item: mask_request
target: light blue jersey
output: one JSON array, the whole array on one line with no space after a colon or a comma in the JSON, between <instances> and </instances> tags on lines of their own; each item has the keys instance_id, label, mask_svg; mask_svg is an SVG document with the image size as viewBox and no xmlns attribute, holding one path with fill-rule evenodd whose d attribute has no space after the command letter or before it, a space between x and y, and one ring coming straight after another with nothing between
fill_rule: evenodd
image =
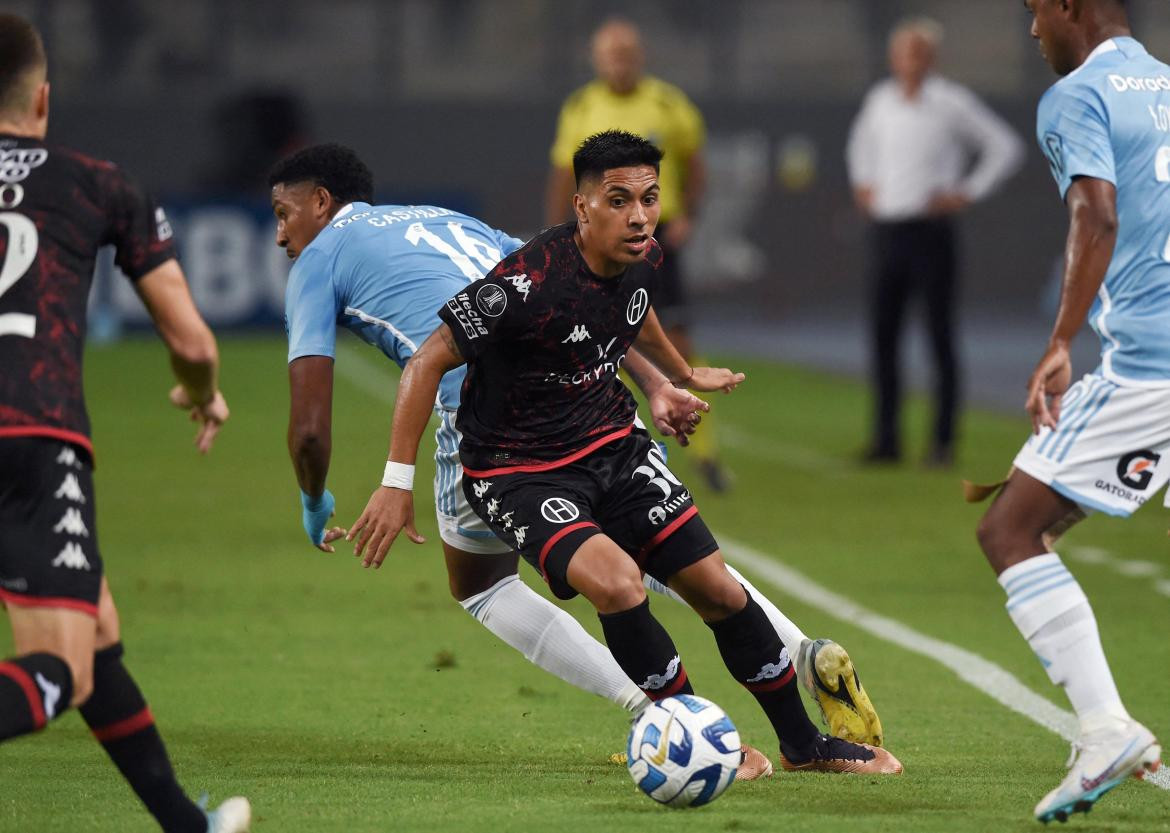
<instances>
[{"instance_id":1,"label":"light blue jersey","mask_svg":"<svg viewBox=\"0 0 1170 833\"><path fill-rule=\"evenodd\" d=\"M290 273L286 293L286 328L289 339L288 361L311 355L335 357L336 327L342 324L402 367L439 324L438 310L469 283L482 277L503 257L520 248L522 242L471 217L439 207L374 205L357 201L343 208L298 257ZM445 375L440 386L438 405L451 410L457 409L465 370L463 366Z\"/></svg>"},{"instance_id":2,"label":"light blue jersey","mask_svg":"<svg viewBox=\"0 0 1170 833\"><path fill-rule=\"evenodd\" d=\"M1044 96L1039 104L1037 134L1063 198L1076 177L1090 177L1114 183L1117 194L1118 234L1115 249L1102 286L1088 316L1103 345L1099 374L1122 386L1170 387L1170 67L1150 56L1139 42L1124 36L1103 42L1079 68L1056 83Z\"/></svg>"}]
</instances>

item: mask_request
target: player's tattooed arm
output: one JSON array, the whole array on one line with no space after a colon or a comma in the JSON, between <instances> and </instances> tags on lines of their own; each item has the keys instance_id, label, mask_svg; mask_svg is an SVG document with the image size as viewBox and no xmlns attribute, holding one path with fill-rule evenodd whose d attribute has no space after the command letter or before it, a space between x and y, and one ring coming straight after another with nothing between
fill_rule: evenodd
<instances>
[{"instance_id":1,"label":"player's tattooed arm","mask_svg":"<svg viewBox=\"0 0 1170 833\"><path fill-rule=\"evenodd\" d=\"M745 375L725 368L694 367L671 345L652 307L648 312L635 342L636 347L677 387L698 391L716 391L731 392L745 379Z\"/></svg>"},{"instance_id":2,"label":"player's tattooed arm","mask_svg":"<svg viewBox=\"0 0 1170 833\"><path fill-rule=\"evenodd\" d=\"M420 440L429 420L443 374L465 363L449 328L444 322L426 340L407 363L400 381L393 418L388 462L396 465L399 470L408 470L412 478ZM415 528L412 490L402 485L381 485L374 492L361 515L351 526L346 538L354 541L354 555L362 558L363 567L380 567L397 536L404 530L411 541L422 544L425 540Z\"/></svg>"}]
</instances>

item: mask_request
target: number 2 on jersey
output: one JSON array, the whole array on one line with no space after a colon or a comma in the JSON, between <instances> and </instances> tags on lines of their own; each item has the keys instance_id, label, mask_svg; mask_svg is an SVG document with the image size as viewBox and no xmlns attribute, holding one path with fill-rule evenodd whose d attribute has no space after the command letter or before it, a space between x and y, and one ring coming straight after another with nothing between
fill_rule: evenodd
<instances>
[{"instance_id":1,"label":"number 2 on jersey","mask_svg":"<svg viewBox=\"0 0 1170 833\"><path fill-rule=\"evenodd\" d=\"M0 224L6 228L8 237L7 249L0 270L0 298L29 270L36 257L39 241L36 227L29 218L14 212L0 212ZM14 313L0 314L0 336L15 335L30 338L35 337L36 321L34 314Z\"/></svg>"}]
</instances>

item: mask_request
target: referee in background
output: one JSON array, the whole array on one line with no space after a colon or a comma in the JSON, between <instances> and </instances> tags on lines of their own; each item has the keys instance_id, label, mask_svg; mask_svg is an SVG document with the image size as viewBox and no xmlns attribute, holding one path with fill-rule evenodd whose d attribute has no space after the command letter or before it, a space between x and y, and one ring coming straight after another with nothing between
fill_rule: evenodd
<instances>
[{"instance_id":1,"label":"referee in background","mask_svg":"<svg viewBox=\"0 0 1170 833\"><path fill-rule=\"evenodd\" d=\"M589 136L616 128L644 137L664 151L659 174L661 217L655 236L665 253L654 308L671 343L689 362L694 358L689 336L690 315L679 266L681 250L689 239L705 186L706 172L702 151L705 141L705 124L697 108L679 88L644 73L645 53L639 29L626 19L612 18L596 29L591 42L591 56L597 78L572 93L561 107L553 146L546 198L546 227L570 220L572 199L575 187L572 165L573 154ZM711 412L690 441L700 472L713 491L724 492L731 483L717 456Z\"/></svg>"},{"instance_id":2,"label":"referee in background","mask_svg":"<svg viewBox=\"0 0 1170 833\"><path fill-rule=\"evenodd\" d=\"M871 311L875 416L872 440L863 460L874 464L900 461L899 411L901 388L898 351L907 303L918 294L924 299L929 336L936 369L936 413L931 443L924 462L931 467L947 467L953 463L959 387L954 328L956 261L954 218L973 202L983 198L1013 174L1023 162L1023 144L1012 129L969 90L933 72L942 33L941 25L927 18L913 18L896 25L889 38L890 76L870 89L851 128L847 148L849 176L857 206L872 223L872 262Z\"/></svg>"}]
</instances>

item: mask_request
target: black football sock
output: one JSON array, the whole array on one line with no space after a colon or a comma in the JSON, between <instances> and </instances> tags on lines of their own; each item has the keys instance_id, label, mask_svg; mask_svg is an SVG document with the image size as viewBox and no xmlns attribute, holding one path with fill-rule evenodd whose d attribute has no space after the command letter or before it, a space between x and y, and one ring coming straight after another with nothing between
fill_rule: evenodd
<instances>
[{"instance_id":1,"label":"black football sock","mask_svg":"<svg viewBox=\"0 0 1170 833\"><path fill-rule=\"evenodd\" d=\"M0 662L0 741L37 731L69 707L73 691L72 675L67 663L57 655L46 653L34 653Z\"/></svg>"},{"instance_id":2,"label":"black football sock","mask_svg":"<svg viewBox=\"0 0 1170 833\"><path fill-rule=\"evenodd\" d=\"M606 642L614 658L625 674L636 683L650 700L655 701L677 694L692 694L693 690L673 642L663 627L650 613L648 599L644 599L642 603L631 609L610 614L599 614Z\"/></svg>"},{"instance_id":3,"label":"black football sock","mask_svg":"<svg viewBox=\"0 0 1170 833\"><path fill-rule=\"evenodd\" d=\"M79 710L94 735L149 811L167 833L207 833L207 820L202 810L186 796L176 779L163 742L142 694L122 662L122 644L118 643L95 654L93 694Z\"/></svg>"},{"instance_id":4,"label":"black football sock","mask_svg":"<svg viewBox=\"0 0 1170 833\"><path fill-rule=\"evenodd\" d=\"M761 607L748 595L746 608L721 621L707 623L713 632L721 655L729 671L757 700L765 712L780 739L789 745L802 748L813 741L819 732L806 713L800 698L795 671L782 642Z\"/></svg>"}]
</instances>

